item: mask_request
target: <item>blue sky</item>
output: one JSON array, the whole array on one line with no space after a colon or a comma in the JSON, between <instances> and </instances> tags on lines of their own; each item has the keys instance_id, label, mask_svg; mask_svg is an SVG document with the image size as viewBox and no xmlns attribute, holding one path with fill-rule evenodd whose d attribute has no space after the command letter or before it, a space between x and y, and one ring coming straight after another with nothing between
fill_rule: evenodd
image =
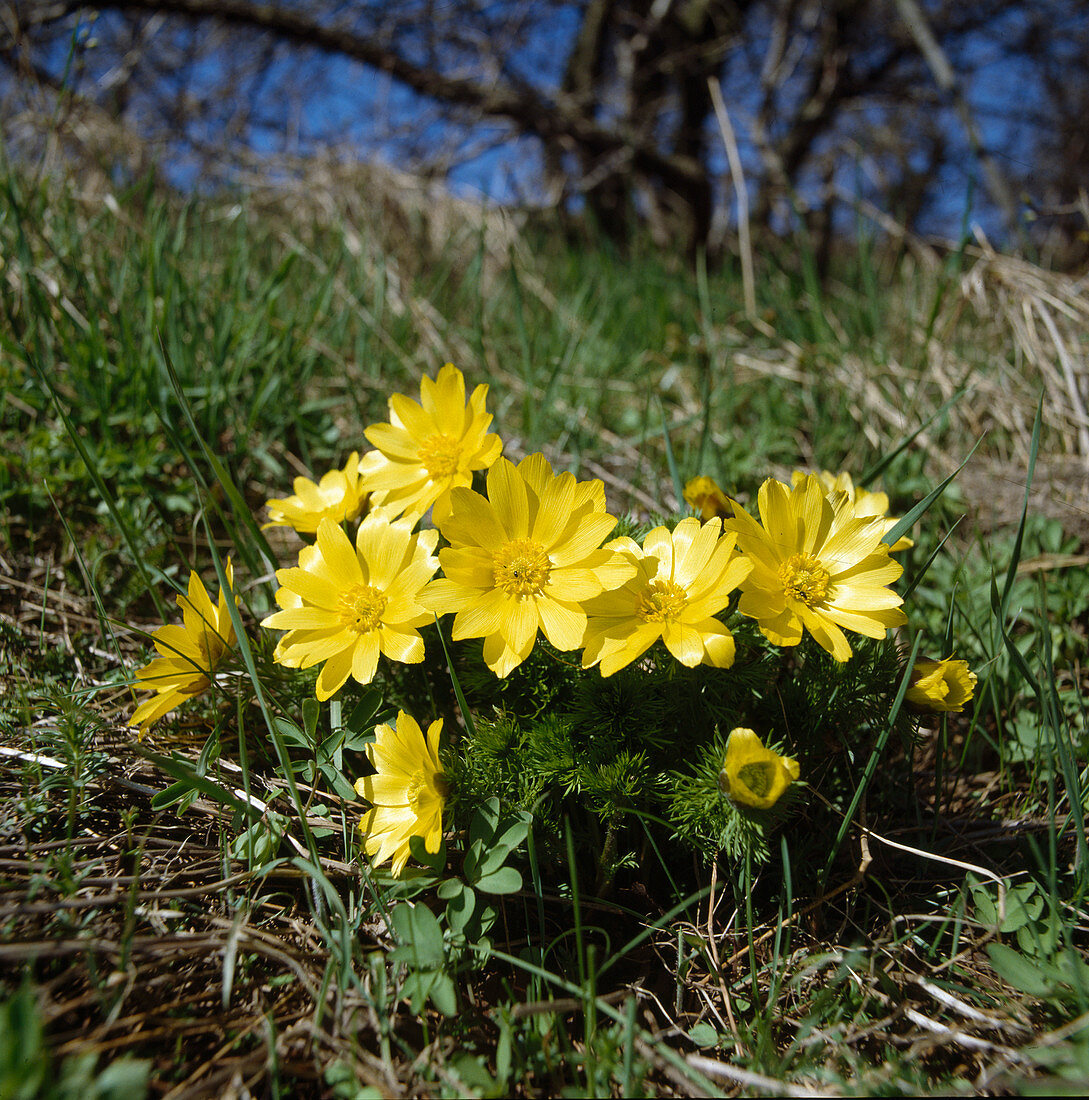
<instances>
[{"instance_id":1,"label":"blue sky","mask_svg":"<svg viewBox=\"0 0 1089 1100\"><path fill-rule=\"evenodd\" d=\"M402 163L407 142L418 154L458 149L459 157L447 176L454 192L500 203L542 200L542 159L533 140L511 138L503 124L486 123L465 130L441 121L433 106L410 90L354 62L312 53L304 64L312 80L293 111L277 88L294 79L291 64L277 60L264 72L264 86L270 90L259 106L272 114L272 126L254 132L251 143L258 152L273 154L280 151L290 133L304 149L332 143L343 156L377 156L395 164ZM1040 101L1042 94L1031 71L985 44L968 44L966 55L953 61L976 70L967 90L986 145L1014 177L1030 172L1033 134L1025 123L1014 118L1014 108ZM952 155L937 179L934 201L921 226L927 231L956 236L967 214L995 236L1002 226L978 181L979 172L954 112L947 106L939 111ZM573 6L560 12L509 61L510 71L545 88L555 87L577 22ZM734 84L727 97L748 180L756 180L761 166L747 122L756 108L757 79ZM864 186L880 166L871 149L842 153L836 181L848 192ZM195 161L176 148L164 164L169 176L182 188L197 184ZM220 74L213 59L193 72L196 94L210 97ZM725 179L727 164L716 132L712 135L712 171ZM803 179L799 184L802 197L816 196L816 181ZM93 73L97 59L91 49L81 57ZM56 57L53 67L62 66L64 58ZM1089 3L1082 18L1089 18Z\"/></svg>"}]
</instances>

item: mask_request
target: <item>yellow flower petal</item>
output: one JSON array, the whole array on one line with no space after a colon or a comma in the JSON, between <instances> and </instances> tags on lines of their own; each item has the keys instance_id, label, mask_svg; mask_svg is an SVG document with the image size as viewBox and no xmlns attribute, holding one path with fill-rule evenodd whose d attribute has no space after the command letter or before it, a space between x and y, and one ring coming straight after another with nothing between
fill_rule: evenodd
<instances>
[{"instance_id":1,"label":"yellow flower petal","mask_svg":"<svg viewBox=\"0 0 1089 1100\"><path fill-rule=\"evenodd\" d=\"M560 539L568 525L574 504L576 481L570 473L564 473L552 480L541 495L539 507L530 537L547 551Z\"/></svg>"},{"instance_id":2,"label":"yellow flower petal","mask_svg":"<svg viewBox=\"0 0 1089 1100\"><path fill-rule=\"evenodd\" d=\"M326 578L311 571L296 567L277 570L276 577L283 588L293 591L308 604L331 609L336 607L339 591L338 586Z\"/></svg>"},{"instance_id":3,"label":"yellow flower petal","mask_svg":"<svg viewBox=\"0 0 1089 1100\"><path fill-rule=\"evenodd\" d=\"M512 649L501 634L497 633L488 636L484 639L483 656L485 662L498 678L504 678L524 660L524 655Z\"/></svg>"},{"instance_id":4,"label":"yellow flower petal","mask_svg":"<svg viewBox=\"0 0 1089 1100\"><path fill-rule=\"evenodd\" d=\"M537 606L541 628L551 644L561 650L571 650L577 648L582 642L587 620L586 614L578 607L571 603L560 602L545 595L538 601Z\"/></svg>"},{"instance_id":5,"label":"yellow flower petal","mask_svg":"<svg viewBox=\"0 0 1089 1100\"><path fill-rule=\"evenodd\" d=\"M674 565L672 581L690 590L698 577L706 571L712 555L719 543L722 525L715 518L701 525L699 521L693 518L680 521L674 533ZM677 537L683 533L683 538Z\"/></svg>"},{"instance_id":6,"label":"yellow flower petal","mask_svg":"<svg viewBox=\"0 0 1089 1100\"><path fill-rule=\"evenodd\" d=\"M717 668L728 668L733 665L735 658L735 642L731 633L714 619L701 625L702 639L706 654L703 661Z\"/></svg>"},{"instance_id":7,"label":"yellow flower petal","mask_svg":"<svg viewBox=\"0 0 1089 1100\"><path fill-rule=\"evenodd\" d=\"M315 693L318 700L324 702L331 698L344 684L352 672L354 660L355 645L343 649L329 657L323 666L316 683Z\"/></svg>"},{"instance_id":8,"label":"yellow flower petal","mask_svg":"<svg viewBox=\"0 0 1089 1100\"><path fill-rule=\"evenodd\" d=\"M668 622L664 625L663 641L671 653L680 663L689 667L694 667L702 662L705 652L701 635L694 627L678 622Z\"/></svg>"},{"instance_id":9,"label":"yellow flower petal","mask_svg":"<svg viewBox=\"0 0 1089 1100\"><path fill-rule=\"evenodd\" d=\"M690 480L686 483L683 494L685 501L700 514L700 519L706 521L717 517L724 518L731 516L731 500L711 477L704 474Z\"/></svg>"},{"instance_id":10,"label":"yellow flower petal","mask_svg":"<svg viewBox=\"0 0 1089 1100\"><path fill-rule=\"evenodd\" d=\"M457 424L464 419L467 413L466 405L464 376L453 364L447 363L440 370L436 380L425 377L421 380L421 402L424 409L436 423Z\"/></svg>"},{"instance_id":11,"label":"yellow flower petal","mask_svg":"<svg viewBox=\"0 0 1089 1100\"><path fill-rule=\"evenodd\" d=\"M463 586L455 580L440 578L429 583L422 591L419 598L421 604L434 614L441 615L459 612L473 601L472 590Z\"/></svg>"},{"instance_id":12,"label":"yellow flower petal","mask_svg":"<svg viewBox=\"0 0 1089 1100\"><path fill-rule=\"evenodd\" d=\"M551 465L542 453L534 452L521 461L518 465L518 471L526 486L539 498L543 496L548 486L555 477ZM582 483L578 488L582 489L586 488L586 483ZM604 500L602 496L601 504L603 510ZM583 506L580 502L579 507Z\"/></svg>"},{"instance_id":13,"label":"yellow flower petal","mask_svg":"<svg viewBox=\"0 0 1089 1100\"><path fill-rule=\"evenodd\" d=\"M409 463L414 463L418 455L418 444L407 431L387 423L378 423L365 428L364 434L368 441L388 459ZM367 473L374 473L382 466L379 455L369 455L364 457Z\"/></svg>"},{"instance_id":14,"label":"yellow flower petal","mask_svg":"<svg viewBox=\"0 0 1089 1100\"><path fill-rule=\"evenodd\" d=\"M642 549L643 555L656 558L660 564L658 572L663 579L671 579L674 571L674 544L672 535L666 527L662 526L649 531L643 539Z\"/></svg>"},{"instance_id":15,"label":"yellow flower petal","mask_svg":"<svg viewBox=\"0 0 1089 1100\"><path fill-rule=\"evenodd\" d=\"M487 636L501 630L508 612L507 601L500 593L493 591L486 591L478 600L458 613L452 632L452 639L457 640Z\"/></svg>"},{"instance_id":16,"label":"yellow flower petal","mask_svg":"<svg viewBox=\"0 0 1089 1100\"><path fill-rule=\"evenodd\" d=\"M918 660L913 668L905 700L912 709L924 713L960 712L966 704L973 698L977 681L976 674L969 669L967 662L950 658L938 661L927 659Z\"/></svg>"},{"instance_id":17,"label":"yellow flower petal","mask_svg":"<svg viewBox=\"0 0 1089 1100\"><path fill-rule=\"evenodd\" d=\"M508 536L491 503L483 496L466 488L459 487L452 490L450 496L450 514L439 523L445 537L453 544L472 543L490 551L496 550L507 540Z\"/></svg>"},{"instance_id":18,"label":"yellow flower petal","mask_svg":"<svg viewBox=\"0 0 1089 1100\"><path fill-rule=\"evenodd\" d=\"M519 653L528 651L532 646L540 623L537 600L512 598L508 597L505 603L503 621L500 629L510 648Z\"/></svg>"},{"instance_id":19,"label":"yellow flower petal","mask_svg":"<svg viewBox=\"0 0 1089 1100\"><path fill-rule=\"evenodd\" d=\"M368 578L364 575L362 565L351 542L341 528L331 520L326 518L321 521L318 528L316 544L321 557L339 585L367 583Z\"/></svg>"},{"instance_id":20,"label":"yellow flower petal","mask_svg":"<svg viewBox=\"0 0 1089 1100\"><path fill-rule=\"evenodd\" d=\"M488 497L500 525L507 539L527 539L529 532L530 517L527 485L514 465L501 457L490 470L487 479Z\"/></svg>"},{"instance_id":21,"label":"yellow flower petal","mask_svg":"<svg viewBox=\"0 0 1089 1100\"><path fill-rule=\"evenodd\" d=\"M585 564L587 558L591 556L616 525L617 519L604 511L586 511L585 505L581 510L576 508L568 528L564 534L564 541L551 547L549 556L555 566L562 567L578 564ZM602 553L602 561L612 560L609 555Z\"/></svg>"}]
</instances>

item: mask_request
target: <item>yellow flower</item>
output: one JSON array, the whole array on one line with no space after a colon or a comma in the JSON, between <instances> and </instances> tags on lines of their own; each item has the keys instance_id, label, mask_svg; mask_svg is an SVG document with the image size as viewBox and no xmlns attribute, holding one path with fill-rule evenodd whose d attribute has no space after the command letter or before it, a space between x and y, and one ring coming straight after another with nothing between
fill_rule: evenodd
<instances>
[{"instance_id":1,"label":"yellow flower","mask_svg":"<svg viewBox=\"0 0 1089 1100\"><path fill-rule=\"evenodd\" d=\"M305 477L295 477L293 484L296 495L281 499L269 499L267 503L271 519L263 527L289 526L300 533L315 533L322 518L329 518L338 523L355 520L366 508L367 494L360 484L358 452L353 452L343 469L336 469L325 473L317 484Z\"/></svg>"},{"instance_id":2,"label":"yellow flower","mask_svg":"<svg viewBox=\"0 0 1089 1100\"><path fill-rule=\"evenodd\" d=\"M493 416L484 410L488 386L478 384L466 406L464 375L449 362L442 368L436 380L424 377L421 382L421 404L397 393L389 398L390 422L368 426L364 435L378 449L365 455L359 464L365 489L379 495L381 504L395 516L405 514L418 518L437 502L443 505L451 488L471 485L473 471L490 468L500 454L503 444L496 434L485 434Z\"/></svg>"},{"instance_id":3,"label":"yellow flower","mask_svg":"<svg viewBox=\"0 0 1089 1100\"><path fill-rule=\"evenodd\" d=\"M392 858L392 873L399 877L409 857L411 836L421 836L427 851L433 853L439 850L442 837L442 814L447 787L438 756L438 746L442 723L441 719L430 724L426 738L415 719L400 710L395 727L383 723L376 727L376 740L366 747L366 753L377 774L360 779L354 784L357 793L373 805L360 822L367 853L377 865Z\"/></svg>"},{"instance_id":4,"label":"yellow flower","mask_svg":"<svg viewBox=\"0 0 1089 1100\"><path fill-rule=\"evenodd\" d=\"M451 545L439 552L445 578L430 583L421 601L438 614L456 612L452 633L453 640L484 637L484 660L498 677L504 677L530 654L539 627L558 650L579 648L587 622L581 603L625 582L635 568L611 550L598 548L618 520L607 514L602 481L577 482L569 472L556 476L542 454L530 455L517 466L502 457L487 474L487 498L467 488L455 488L450 495L450 511L439 520L441 532Z\"/></svg>"},{"instance_id":5,"label":"yellow flower","mask_svg":"<svg viewBox=\"0 0 1089 1100\"><path fill-rule=\"evenodd\" d=\"M887 517L889 506L888 494L855 487L850 473L846 472L835 474L823 469L816 474L828 493L839 492L844 493L853 505L856 516L862 518L880 517L885 519L884 533L892 529L899 521L898 517ZM913 540L902 535L891 548L891 552L897 552L914 546ZM792 475L793 486L799 485L807 475L804 471L795 470Z\"/></svg>"},{"instance_id":6,"label":"yellow flower","mask_svg":"<svg viewBox=\"0 0 1089 1100\"><path fill-rule=\"evenodd\" d=\"M139 726L139 738L143 737L149 725L185 701L198 695L210 687L210 676L236 640L225 593L220 591L218 606L213 606L201 579L193 572L190 577L187 596L177 595L176 601L183 614L183 626L168 624L157 629L153 635L154 646L160 655L135 673L136 679L156 693L139 705L129 721L129 726ZM229 589L233 587L233 569L229 558L224 567Z\"/></svg>"},{"instance_id":7,"label":"yellow flower","mask_svg":"<svg viewBox=\"0 0 1089 1100\"><path fill-rule=\"evenodd\" d=\"M736 804L763 810L772 808L792 782L799 778L799 764L792 758L783 756L764 747L758 735L751 729L739 727L733 730L728 739L725 761L719 776L719 783L725 794Z\"/></svg>"},{"instance_id":8,"label":"yellow flower","mask_svg":"<svg viewBox=\"0 0 1089 1100\"><path fill-rule=\"evenodd\" d=\"M432 614L417 602L421 590L437 569L439 560L433 555L438 533L432 530L412 535L412 520L391 521L372 514L359 525L354 548L344 531L329 518L320 520L316 543L301 550L298 567L278 570L276 576L282 586L275 595L281 609L265 618L261 625L288 630L276 647L275 660L289 667L306 668L325 661L316 685L317 699L325 701L340 689L350 675L362 685L372 681L380 654L403 663L421 663L425 646L416 628L432 621Z\"/></svg>"},{"instance_id":9,"label":"yellow flower","mask_svg":"<svg viewBox=\"0 0 1089 1100\"><path fill-rule=\"evenodd\" d=\"M883 518L859 518L844 495L826 496L818 476L808 475L792 490L778 480L768 479L759 490L758 505L763 527L735 503L735 518L724 525L737 533L737 545L753 563L753 570L741 584L740 612L756 620L765 636L777 646L798 645L805 629L840 662L849 659L852 651L843 633L843 628L874 638L883 638L887 629L906 623L899 596L886 587L900 576L903 567L889 557L889 548L880 540L886 528Z\"/></svg>"},{"instance_id":10,"label":"yellow flower","mask_svg":"<svg viewBox=\"0 0 1089 1100\"><path fill-rule=\"evenodd\" d=\"M967 662L948 658L940 661L925 659L917 661L912 671L905 699L912 709L927 713L958 712L973 698L977 679L976 674L969 670Z\"/></svg>"},{"instance_id":11,"label":"yellow flower","mask_svg":"<svg viewBox=\"0 0 1089 1100\"><path fill-rule=\"evenodd\" d=\"M710 476L700 475L686 482L683 495L685 502L700 514L700 518L706 521L716 517L725 518L731 516L731 500Z\"/></svg>"},{"instance_id":12,"label":"yellow flower","mask_svg":"<svg viewBox=\"0 0 1089 1100\"><path fill-rule=\"evenodd\" d=\"M674 658L690 668L703 663L726 669L734 663L735 649L732 633L714 616L729 604L730 595L753 566L735 553L735 536L722 534L718 518L703 524L693 517L682 520L671 534L666 527L659 527L646 534L642 549L630 538L617 539L606 547L620 552L636 569L635 575L620 587L584 604L588 620L584 641L583 668L600 663L601 676L609 676L638 658L660 637Z\"/></svg>"}]
</instances>

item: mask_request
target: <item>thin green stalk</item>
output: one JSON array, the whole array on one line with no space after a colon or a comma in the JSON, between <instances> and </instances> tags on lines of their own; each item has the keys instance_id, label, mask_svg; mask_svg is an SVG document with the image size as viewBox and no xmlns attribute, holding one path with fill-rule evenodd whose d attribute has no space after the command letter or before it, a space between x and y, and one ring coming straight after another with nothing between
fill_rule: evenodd
<instances>
[{"instance_id":1,"label":"thin green stalk","mask_svg":"<svg viewBox=\"0 0 1089 1100\"><path fill-rule=\"evenodd\" d=\"M677 501L682 503L684 499L684 483L681 477L674 455L671 443L667 417L661 401L656 395L655 400L661 421L661 429L667 462L674 488Z\"/></svg>"},{"instance_id":2,"label":"thin green stalk","mask_svg":"<svg viewBox=\"0 0 1089 1100\"><path fill-rule=\"evenodd\" d=\"M633 1064L635 1044L637 1002L635 996L629 996L624 1003L624 1015L622 1049L622 1065L620 1083L620 1096L632 1096L634 1092L633 1083Z\"/></svg>"},{"instance_id":3,"label":"thin green stalk","mask_svg":"<svg viewBox=\"0 0 1089 1100\"><path fill-rule=\"evenodd\" d=\"M468 705L454 667L454 663L443 634L438 614L435 617L436 628L447 663L448 670L466 729L470 737L475 740L477 736L472 714Z\"/></svg>"},{"instance_id":4,"label":"thin green stalk","mask_svg":"<svg viewBox=\"0 0 1089 1100\"><path fill-rule=\"evenodd\" d=\"M907 690L911 675L922 641L922 635L917 633L886 724L874 745L860 781L855 791L850 804L843 816L838 831L819 879L819 888L823 890L837 854L852 824L855 812L865 793L881 759L901 708Z\"/></svg>"},{"instance_id":5,"label":"thin green stalk","mask_svg":"<svg viewBox=\"0 0 1089 1100\"><path fill-rule=\"evenodd\" d=\"M577 865L574 848L573 838L569 819L565 819L565 839L572 896L573 918L573 928L575 939L578 964L580 989L584 987L587 973L585 951L582 928L582 922Z\"/></svg>"},{"instance_id":6,"label":"thin green stalk","mask_svg":"<svg viewBox=\"0 0 1089 1100\"><path fill-rule=\"evenodd\" d=\"M783 955L790 955L790 939L793 916L793 896L791 863L786 835L781 835L780 840L780 849L783 871L783 886L782 890L786 905L785 920L781 914L775 934L773 945L772 978L769 984L766 1008L768 1013L772 1012L781 987L782 977L780 962Z\"/></svg>"},{"instance_id":7,"label":"thin green stalk","mask_svg":"<svg viewBox=\"0 0 1089 1100\"><path fill-rule=\"evenodd\" d=\"M527 834L527 851L530 867L530 872L536 904L539 942L537 950L538 962L543 964L544 958L544 945L546 934L546 925L544 903L544 888L537 856L532 824Z\"/></svg>"},{"instance_id":8,"label":"thin green stalk","mask_svg":"<svg viewBox=\"0 0 1089 1100\"><path fill-rule=\"evenodd\" d=\"M747 847L745 853L742 887L746 918L746 937L748 949L750 976L750 999L751 1011L755 1019L758 1002L758 971L755 947L753 906L752 901L752 855L751 848Z\"/></svg>"}]
</instances>

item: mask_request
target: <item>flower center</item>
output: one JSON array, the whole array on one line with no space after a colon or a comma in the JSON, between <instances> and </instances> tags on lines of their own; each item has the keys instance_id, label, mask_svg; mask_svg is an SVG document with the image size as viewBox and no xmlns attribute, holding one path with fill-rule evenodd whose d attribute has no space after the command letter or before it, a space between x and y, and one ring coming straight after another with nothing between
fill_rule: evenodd
<instances>
[{"instance_id":1,"label":"flower center","mask_svg":"<svg viewBox=\"0 0 1089 1100\"><path fill-rule=\"evenodd\" d=\"M536 541L525 539L516 539L505 544L493 557L495 586L507 594L519 598L540 595L549 579L551 564L547 555Z\"/></svg>"},{"instance_id":2,"label":"flower center","mask_svg":"<svg viewBox=\"0 0 1089 1100\"><path fill-rule=\"evenodd\" d=\"M228 649L224 640L213 630L205 628L202 632L199 643L200 648L206 660L204 671L212 673Z\"/></svg>"},{"instance_id":3,"label":"flower center","mask_svg":"<svg viewBox=\"0 0 1089 1100\"><path fill-rule=\"evenodd\" d=\"M460 441L442 433L429 436L419 447L419 459L432 480L439 480L453 476L458 470L462 450Z\"/></svg>"},{"instance_id":4,"label":"flower center","mask_svg":"<svg viewBox=\"0 0 1089 1100\"><path fill-rule=\"evenodd\" d=\"M360 634L369 632L381 625L381 616L387 604L387 599L383 593L371 585L363 584L354 586L339 596L339 619L343 626Z\"/></svg>"},{"instance_id":5,"label":"flower center","mask_svg":"<svg viewBox=\"0 0 1089 1100\"><path fill-rule=\"evenodd\" d=\"M435 801L437 795L440 799L446 795L447 784L443 775L439 774L432 775L430 783L424 772L418 770L412 777L406 787L406 801L413 812L419 816L422 808L426 808Z\"/></svg>"},{"instance_id":6,"label":"flower center","mask_svg":"<svg viewBox=\"0 0 1089 1100\"><path fill-rule=\"evenodd\" d=\"M741 767L738 772L738 780L754 795L760 799L766 798L774 785L775 777L775 767L772 761L765 760L746 764Z\"/></svg>"},{"instance_id":7,"label":"flower center","mask_svg":"<svg viewBox=\"0 0 1089 1100\"><path fill-rule=\"evenodd\" d=\"M406 799L409 806L415 813L418 813L422 797L426 791L426 780L422 772L418 772L413 775L407 786L406 793Z\"/></svg>"},{"instance_id":8,"label":"flower center","mask_svg":"<svg viewBox=\"0 0 1089 1100\"><path fill-rule=\"evenodd\" d=\"M655 580L641 592L636 604L636 614L645 622L660 622L672 620L680 613L686 602L686 595L683 589L671 581Z\"/></svg>"},{"instance_id":9,"label":"flower center","mask_svg":"<svg viewBox=\"0 0 1089 1100\"><path fill-rule=\"evenodd\" d=\"M821 603L827 595L830 585L830 574L818 559L811 555L802 553L793 555L779 568L778 576L788 597L799 600L810 606Z\"/></svg>"}]
</instances>

